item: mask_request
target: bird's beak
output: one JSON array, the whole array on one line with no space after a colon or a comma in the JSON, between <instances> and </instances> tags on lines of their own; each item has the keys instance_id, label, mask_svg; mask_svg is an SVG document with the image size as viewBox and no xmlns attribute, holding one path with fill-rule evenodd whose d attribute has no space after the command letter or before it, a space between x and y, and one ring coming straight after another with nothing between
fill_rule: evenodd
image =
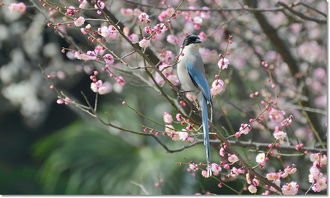
<instances>
[{"instance_id":1,"label":"bird's beak","mask_svg":"<svg viewBox=\"0 0 330 198\"><path fill-rule=\"evenodd\" d=\"M197 38L195 42L198 43L202 43L202 42L198 37L198 40Z\"/></svg>"}]
</instances>

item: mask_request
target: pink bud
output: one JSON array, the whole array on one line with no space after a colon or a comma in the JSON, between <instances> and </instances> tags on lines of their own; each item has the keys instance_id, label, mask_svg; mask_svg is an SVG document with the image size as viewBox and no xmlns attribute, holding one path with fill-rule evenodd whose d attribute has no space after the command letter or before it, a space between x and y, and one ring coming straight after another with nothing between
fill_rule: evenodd
<instances>
[{"instance_id":1,"label":"pink bud","mask_svg":"<svg viewBox=\"0 0 330 198\"><path fill-rule=\"evenodd\" d=\"M221 147L219 151L219 155L222 157L226 156L225 155L225 149Z\"/></svg>"},{"instance_id":2,"label":"pink bud","mask_svg":"<svg viewBox=\"0 0 330 198\"><path fill-rule=\"evenodd\" d=\"M57 104L63 104L65 102L61 99L59 99L55 102L57 102Z\"/></svg>"},{"instance_id":3,"label":"pink bud","mask_svg":"<svg viewBox=\"0 0 330 198\"><path fill-rule=\"evenodd\" d=\"M182 115L181 114L177 114L176 117L177 121L181 121L182 119Z\"/></svg>"},{"instance_id":4,"label":"pink bud","mask_svg":"<svg viewBox=\"0 0 330 198\"><path fill-rule=\"evenodd\" d=\"M64 100L64 102L66 105L70 104L71 99L68 97L67 96Z\"/></svg>"},{"instance_id":5,"label":"pink bud","mask_svg":"<svg viewBox=\"0 0 330 198\"><path fill-rule=\"evenodd\" d=\"M241 136L240 132L236 132L235 135L236 138L239 138Z\"/></svg>"},{"instance_id":6,"label":"pink bud","mask_svg":"<svg viewBox=\"0 0 330 198\"><path fill-rule=\"evenodd\" d=\"M225 164L223 167L226 169L230 169L230 165L229 164Z\"/></svg>"}]
</instances>

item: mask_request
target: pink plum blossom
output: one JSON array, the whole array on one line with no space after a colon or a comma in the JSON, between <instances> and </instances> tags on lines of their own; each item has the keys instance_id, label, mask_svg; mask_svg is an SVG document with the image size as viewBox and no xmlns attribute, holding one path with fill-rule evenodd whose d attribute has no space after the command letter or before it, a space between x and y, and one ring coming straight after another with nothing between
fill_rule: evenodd
<instances>
[{"instance_id":1,"label":"pink plum blossom","mask_svg":"<svg viewBox=\"0 0 330 198\"><path fill-rule=\"evenodd\" d=\"M79 53L78 51L74 53L74 57L79 60L83 60L86 61L91 60L95 60L96 58L96 56L92 55L85 54L83 53Z\"/></svg>"},{"instance_id":2,"label":"pink plum blossom","mask_svg":"<svg viewBox=\"0 0 330 198\"><path fill-rule=\"evenodd\" d=\"M122 14L127 17L129 17L133 15L133 10L129 8L121 8L120 12L121 10L121 14Z\"/></svg>"},{"instance_id":3,"label":"pink plum blossom","mask_svg":"<svg viewBox=\"0 0 330 198\"><path fill-rule=\"evenodd\" d=\"M110 54L106 54L103 56L103 60L107 63L105 64L113 64L114 62L114 57Z\"/></svg>"},{"instance_id":4,"label":"pink plum blossom","mask_svg":"<svg viewBox=\"0 0 330 198\"><path fill-rule=\"evenodd\" d=\"M91 88L93 92L98 93L101 95L103 95L108 93L112 91L112 85L108 82L103 83L100 79L99 81L95 82L92 82L91 84Z\"/></svg>"},{"instance_id":5,"label":"pink plum blossom","mask_svg":"<svg viewBox=\"0 0 330 198\"><path fill-rule=\"evenodd\" d=\"M149 18L149 15L144 12L140 14L138 18L140 22L144 22L149 23L151 22Z\"/></svg>"},{"instance_id":6,"label":"pink plum blossom","mask_svg":"<svg viewBox=\"0 0 330 198\"><path fill-rule=\"evenodd\" d=\"M197 16L193 18L193 22L196 24L202 24L203 20L201 17Z\"/></svg>"},{"instance_id":7,"label":"pink plum blossom","mask_svg":"<svg viewBox=\"0 0 330 198\"><path fill-rule=\"evenodd\" d=\"M218 174L219 176L219 173L222 169L221 168L218 164L214 163L211 164L211 169L213 173L213 175L217 176Z\"/></svg>"},{"instance_id":8,"label":"pink plum blossom","mask_svg":"<svg viewBox=\"0 0 330 198\"><path fill-rule=\"evenodd\" d=\"M267 173L266 176L267 179L273 181L273 180L277 180L278 178L278 174L273 172L271 173Z\"/></svg>"},{"instance_id":9,"label":"pink plum blossom","mask_svg":"<svg viewBox=\"0 0 330 198\"><path fill-rule=\"evenodd\" d=\"M286 127L291 125L292 123L292 116L289 116L289 117L281 121L281 127Z\"/></svg>"},{"instance_id":10,"label":"pink plum blossom","mask_svg":"<svg viewBox=\"0 0 330 198\"><path fill-rule=\"evenodd\" d=\"M254 178L252 181L252 184L255 186L259 186L260 183L258 179Z\"/></svg>"},{"instance_id":11,"label":"pink plum blossom","mask_svg":"<svg viewBox=\"0 0 330 198\"><path fill-rule=\"evenodd\" d=\"M81 16L80 17L74 20L75 27L76 25L78 27L83 25L85 21L85 18Z\"/></svg>"},{"instance_id":12,"label":"pink plum blossom","mask_svg":"<svg viewBox=\"0 0 330 198\"><path fill-rule=\"evenodd\" d=\"M209 178L210 176L207 170L202 170L201 175L206 178Z\"/></svg>"},{"instance_id":13,"label":"pink plum blossom","mask_svg":"<svg viewBox=\"0 0 330 198\"><path fill-rule=\"evenodd\" d=\"M212 83L211 94L213 96L217 95L223 92L224 90L224 83L221 79L217 79L219 80L216 80Z\"/></svg>"},{"instance_id":14,"label":"pink plum blossom","mask_svg":"<svg viewBox=\"0 0 330 198\"><path fill-rule=\"evenodd\" d=\"M150 40L144 39L143 39L139 42L139 46L142 48L145 48L149 46L150 44Z\"/></svg>"},{"instance_id":15,"label":"pink plum blossom","mask_svg":"<svg viewBox=\"0 0 330 198\"><path fill-rule=\"evenodd\" d=\"M230 176L232 177L236 177L242 172L240 170L235 167L233 167L230 172Z\"/></svg>"},{"instance_id":16,"label":"pink plum blossom","mask_svg":"<svg viewBox=\"0 0 330 198\"><path fill-rule=\"evenodd\" d=\"M124 86L126 83L125 79L121 76L117 76L116 78L115 76L116 83L120 85L120 86Z\"/></svg>"},{"instance_id":17,"label":"pink plum blossom","mask_svg":"<svg viewBox=\"0 0 330 198\"><path fill-rule=\"evenodd\" d=\"M218 64L219 68L223 70L228 68L228 66L230 63L228 59L226 58L221 58L218 62Z\"/></svg>"},{"instance_id":18,"label":"pink plum blossom","mask_svg":"<svg viewBox=\"0 0 330 198\"><path fill-rule=\"evenodd\" d=\"M97 45L94 50L95 54L98 55L103 55L105 51L105 48L103 46L99 45Z\"/></svg>"},{"instance_id":19,"label":"pink plum blossom","mask_svg":"<svg viewBox=\"0 0 330 198\"><path fill-rule=\"evenodd\" d=\"M57 104L63 104L64 102L64 100L62 99L57 99L56 103L57 101Z\"/></svg>"},{"instance_id":20,"label":"pink plum blossom","mask_svg":"<svg viewBox=\"0 0 330 198\"><path fill-rule=\"evenodd\" d=\"M285 115L284 111L279 110L272 108L269 113L269 116L270 120L274 121L275 122L280 122L284 119L284 115Z\"/></svg>"},{"instance_id":21,"label":"pink plum blossom","mask_svg":"<svg viewBox=\"0 0 330 198\"><path fill-rule=\"evenodd\" d=\"M189 169L193 171L197 171L198 169L198 165L194 163L190 163L189 165Z\"/></svg>"},{"instance_id":22,"label":"pink plum blossom","mask_svg":"<svg viewBox=\"0 0 330 198\"><path fill-rule=\"evenodd\" d=\"M179 121L183 120L182 119L182 115L181 114L177 114L176 116L176 120Z\"/></svg>"},{"instance_id":23,"label":"pink plum blossom","mask_svg":"<svg viewBox=\"0 0 330 198\"><path fill-rule=\"evenodd\" d=\"M174 45L178 44L179 40L178 39L175 35L171 34L170 33L167 37L167 42L168 42Z\"/></svg>"},{"instance_id":24,"label":"pink plum blossom","mask_svg":"<svg viewBox=\"0 0 330 198\"><path fill-rule=\"evenodd\" d=\"M325 177L321 177L323 178L318 179L316 183L312 186L312 190L315 192L320 192L326 189L327 189L327 178Z\"/></svg>"},{"instance_id":25,"label":"pink plum blossom","mask_svg":"<svg viewBox=\"0 0 330 198\"><path fill-rule=\"evenodd\" d=\"M259 153L256 157L256 161L258 164L262 164L266 162L266 157L265 153Z\"/></svg>"},{"instance_id":26,"label":"pink plum blossom","mask_svg":"<svg viewBox=\"0 0 330 198\"><path fill-rule=\"evenodd\" d=\"M254 194L255 193L257 192L257 188L253 185L250 185L248 188L249 192Z\"/></svg>"},{"instance_id":27,"label":"pink plum blossom","mask_svg":"<svg viewBox=\"0 0 330 198\"><path fill-rule=\"evenodd\" d=\"M198 38L199 37L201 41L204 41L208 38L207 37L205 32L201 32L198 34Z\"/></svg>"},{"instance_id":28,"label":"pink plum blossom","mask_svg":"<svg viewBox=\"0 0 330 198\"><path fill-rule=\"evenodd\" d=\"M173 118L171 114L167 112L164 112L163 119L165 123L170 124L173 122Z\"/></svg>"},{"instance_id":29,"label":"pink plum blossom","mask_svg":"<svg viewBox=\"0 0 330 198\"><path fill-rule=\"evenodd\" d=\"M287 136L287 133L286 133L282 131L275 131L273 134L273 135L275 139L281 141L279 142L283 142Z\"/></svg>"},{"instance_id":30,"label":"pink plum blossom","mask_svg":"<svg viewBox=\"0 0 330 198\"><path fill-rule=\"evenodd\" d=\"M128 36L128 37L132 43L138 43L139 42L139 38L137 34L133 33Z\"/></svg>"},{"instance_id":31,"label":"pink plum blossom","mask_svg":"<svg viewBox=\"0 0 330 198\"><path fill-rule=\"evenodd\" d=\"M162 22L166 21L164 20L172 16L175 12L176 11L172 8L169 8L160 13L159 17L158 15L158 19L161 23Z\"/></svg>"},{"instance_id":32,"label":"pink plum blossom","mask_svg":"<svg viewBox=\"0 0 330 198\"><path fill-rule=\"evenodd\" d=\"M239 130L239 133L242 134L246 135L252 130L252 126L248 124L243 124L245 123L241 124L241 126Z\"/></svg>"},{"instance_id":33,"label":"pink plum blossom","mask_svg":"<svg viewBox=\"0 0 330 198\"><path fill-rule=\"evenodd\" d=\"M295 182L289 182L291 183L286 183L286 184L282 186L282 193L285 195L296 195L298 191L299 187L299 185Z\"/></svg>"},{"instance_id":34,"label":"pink plum blossom","mask_svg":"<svg viewBox=\"0 0 330 198\"><path fill-rule=\"evenodd\" d=\"M26 5L22 2L18 3L11 3L8 8L9 8L9 11L13 12L24 13L26 10Z\"/></svg>"},{"instance_id":35,"label":"pink plum blossom","mask_svg":"<svg viewBox=\"0 0 330 198\"><path fill-rule=\"evenodd\" d=\"M222 146L219 151L219 155L222 157L226 156L225 155L225 150Z\"/></svg>"},{"instance_id":36,"label":"pink plum blossom","mask_svg":"<svg viewBox=\"0 0 330 198\"><path fill-rule=\"evenodd\" d=\"M109 26L103 26L99 28L98 29L98 34L105 38L115 38L117 37L117 33L115 27L111 25Z\"/></svg>"},{"instance_id":37,"label":"pink plum blossom","mask_svg":"<svg viewBox=\"0 0 330 198\"><path fill-rule=\"evenodd\" d=\"M179 131L181 132L177 132L178 136L179 136L179 140L186 141L188 138L188 133L184 131Z\"/></svg>"},{"instance_id":38,"label":"pink plum blossom","mask_svg":"<svg viewBox=\"0 0 330 198\"><path fill-rule=\"evenodd\" d=\"M325 68L319 67L315 69L313 74L315 78L319 79L320 80L324 79L326 76L326 71L323 69Z\"/></svg>"},{"instance_id":39,"label":"pink plum blossom","mask_svg":"<svg viewBox=\"0 0 330 198\"><path fill-rule=\"evenodd\" d=\"M228 154L228 161L232 164L237 163L235 162L239 161L238 157L234 154Z\"/></svg>"}]
</instances>

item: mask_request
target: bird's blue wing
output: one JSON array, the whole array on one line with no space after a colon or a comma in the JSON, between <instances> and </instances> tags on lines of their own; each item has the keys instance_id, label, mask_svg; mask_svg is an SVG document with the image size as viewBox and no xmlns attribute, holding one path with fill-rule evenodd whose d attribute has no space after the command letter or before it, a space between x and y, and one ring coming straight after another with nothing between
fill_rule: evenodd
<instances>
[{"instance_id":1,"label":"bird's blue wing","mask_svg":"<svg viewBox=\"0 0 330 198\"><path fill-rule=\"evenodd\" d=\"M202 73L195 68L191 63L192 62L186 61L185 66L187 69L190 76L192 80L195 85L197 84L199 88L200 88L202 92L204 97L205 97L207 101L211 101L211 96L210 91L207 80L206 79L203 73Z\"/></svg>"},{"instance_id":2,"label":"bird's blue wing","mask_svg":"<svg viewBox=\"0 0 330 198\"><path fill-rule=\"evenodd\" d=\"M197 69L196 68L197 65L192 65L191 62L187 61L185 63L185 67L187 68L189 75L194 84L198 86L200 90L201 90L204 97L201 98L202 116L202 121L204 137L204 144L206 148L206 153L207 167L208 175L211 176L212 174L210 166L211 158L211 152L209 136L208 113L207 105L207 101L211 101L211 96L210 91L207 80L206 79L203 73ZM199 66L203 67L203 64Z\"/></svg>"}]
</instances>

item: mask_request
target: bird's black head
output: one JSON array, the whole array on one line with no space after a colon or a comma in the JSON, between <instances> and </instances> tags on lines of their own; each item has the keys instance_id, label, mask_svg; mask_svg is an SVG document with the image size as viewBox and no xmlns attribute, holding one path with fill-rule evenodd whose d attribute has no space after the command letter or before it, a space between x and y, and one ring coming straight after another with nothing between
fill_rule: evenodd
<instances>
[{"instance_id":1,"label":"bird's black head","mask_svg":"<svg viewBox=\"0 0 330 198\"><path fill-rule=\"evenodd\" d=\"M191 34L191 35L186 36L186 37L183 44L184 46L188 46L188 45L197 43L201 43L201 42L200 38L196 35Z\"/></svg>"}]
</instances>

